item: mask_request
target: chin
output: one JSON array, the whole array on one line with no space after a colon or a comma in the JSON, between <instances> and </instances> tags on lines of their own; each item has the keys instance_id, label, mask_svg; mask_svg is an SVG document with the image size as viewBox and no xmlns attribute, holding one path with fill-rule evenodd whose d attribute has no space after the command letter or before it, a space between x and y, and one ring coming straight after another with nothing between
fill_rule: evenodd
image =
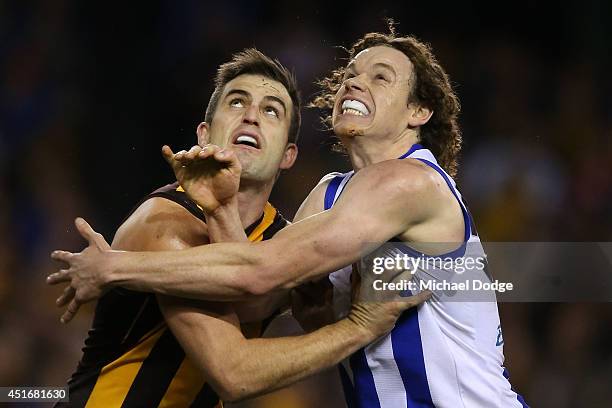
<instances>
[{"instance_id":1,"label":"chin","mask_svg":"<svg viewBox=\"0 0 612 408\"><path fill-rule=\"evenodd\" d=\"M372 126L371 118L367 118L371 120L363 120L366 118L358 118L346 117L342 115L337 117L333 124L333 129L335 134L339 137L349 137L360 136L364 135L367 130Z\"/></svg>"},{"instance_id":2,"label":"chin","mask_svg":"<svg viewBox=\"0 0 612 408\"><path fill-rule=\"evenodd\" d=\"M344 123L339 123L334 126L334 132L336 136L341 137L346 137L348 138L358 136L362 136L367 128L367 127L356 125L358 124Z\"/></svg>"}]
</instances>

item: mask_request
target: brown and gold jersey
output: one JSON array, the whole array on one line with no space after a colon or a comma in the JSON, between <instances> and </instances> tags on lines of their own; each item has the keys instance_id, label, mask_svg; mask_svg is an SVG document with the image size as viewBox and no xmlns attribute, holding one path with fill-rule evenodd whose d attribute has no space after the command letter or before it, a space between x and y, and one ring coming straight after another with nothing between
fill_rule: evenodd
<instances>
[{"instance_id":1,"label":"brown and gold jersey","mask_svg":"<svg viewBox=\"0 0 612 408\"><path fill-rule=\"evenodd\" d=\"M218 406L219 400L212 388L205 382L200 372L190 361L165 323L154 294L137 292L115 287L98 301L92 326L85 341L82 358L69 382L70 403L57 403L58 407L114 408L151 407L193 407L212 408ZM289 223L284 218L271 204L267 203L261 218L245 230L249 240L253 242L268 239ZM163 197L181 205L199 219L205 220L202 210L188 198L180 186L175 183L161 188L144 198L138 205L153 197ZM261 324L260 334L265 327L268 321Z\"/></svg>"}]
</instances>

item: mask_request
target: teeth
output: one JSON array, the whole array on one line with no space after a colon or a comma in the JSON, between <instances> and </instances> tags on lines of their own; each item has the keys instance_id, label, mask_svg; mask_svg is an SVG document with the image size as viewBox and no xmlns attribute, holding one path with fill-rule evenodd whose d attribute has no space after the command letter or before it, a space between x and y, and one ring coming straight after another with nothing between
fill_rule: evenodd
<instances>
[{"instance_id":1,"label":"teeth","mask_svg":"<svg viewBox=\"0 0 612 408\"><path fill-rule=\"evenodd\" d=\"M364 116L364 114L357 110L349 108L342 110L343 115L344 114L347 114L359 116Z\"/></svg>"},{"instance_id":2,"label":"teeth","mask_svg":"<svg viewBox=\"0 0 612 408\"><path fill-rule=\"evenodd\" d=\"M243 143L257 147L258 145L257 141L254 137L247 135L241 135L236 139L236 143Z\"/></svg>"},{"instance_id":3,"label":"teeth","mask_svg":"<svg viewBox=\"0 0 612 408\"><path fill-rule=\"evenodd\" d=\"M366 106L362 102L355 100L345 100L342 105L343 112L350 109L350 110L354 110L360 113L364 116L366 116L370 113Z\"/></svg>"}]
</instances>

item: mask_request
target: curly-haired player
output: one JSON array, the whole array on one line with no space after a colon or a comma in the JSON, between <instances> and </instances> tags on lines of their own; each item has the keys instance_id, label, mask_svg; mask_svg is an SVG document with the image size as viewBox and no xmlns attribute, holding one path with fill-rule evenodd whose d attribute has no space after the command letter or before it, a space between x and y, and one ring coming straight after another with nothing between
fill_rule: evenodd
<instances>
[{"instance_id":1,"label":"curly-haired player","mask_svg":"<svg viewBox=\"0 0 612 408\"><path fill-rule=\"evenodd\" d=\"M387 243L395 243L394 254L450 258L460 265L469 257L483 257L484 253L469 212L452 178L456 172L461 139L456 121L459 105L446 74L427 46L413 37L391 34L368 33L349 50L350 62L323 81L324 92L314 104L331 109L330 120L335 133L348 153L354 170L348 173L327 175L312 191L297 214L302 220L284 229L267 242L210 245L176 253L124 253L99 250L91 246L80 254L56 253L55 257L70 263L70 268L51 277L51 282L72 281L83 301L96 296L105 287L119 285L135 289L225 300L289 288L329 275L341 293L347 276L344 271L332 272L353 263L362 275L366 273L357 262L366 254ZM362 407L525 407L523 399L511 389L503 363L503 344L495 295L485 301L449 301L444 292L434 292L433 299L404 313L390 334L360 350L351 357L345 374L348 405ZM445 266L414 270L414 282L457 277L460 272ZM484 282L489 278L484 268L477 268L469 275ZM175 157L175 170L196 160L179 155ZM203 190L194 184L188 193L197 201ZM192 179L196 173L184 172L179 178Z\"/></svg>"}]
</instances>

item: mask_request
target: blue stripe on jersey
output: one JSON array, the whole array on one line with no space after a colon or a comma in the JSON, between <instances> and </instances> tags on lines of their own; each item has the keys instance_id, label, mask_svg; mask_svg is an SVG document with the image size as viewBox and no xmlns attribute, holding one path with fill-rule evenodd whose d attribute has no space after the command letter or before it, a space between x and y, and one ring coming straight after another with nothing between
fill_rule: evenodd
<instances>
[{"instance_id":1,"label":"blue stripe on jersey","mask_svg":"<svg viewBox=\"0 0 612 408\"><path fill-rule=\"evenodd\" d=\"M409 156L418 150L424 149L422 148L424 147L417 143L414 143L407 152L401 155L398 159L404 159Z\"/></svg>"},{"instance_id":2,"label":"blue stripe on jersey","mask_svg":"<svg viewBox=\"0 0 612 408\"><path fill-rule=\"evenodd\" d=\"M354 394L356 397L357 408L381 408L376 389L373 376L368 364L364 349L362 348L351 356L349 360L351 369L354 377Z\"/></svg>"},{"instance_id":3,"label":"blue stripe on jersey","mask_svg":"<svg viewBox=\"0 0 612 408\"><path fill-rule=\"evenodd\" d=\"M423 149L423 146L417 143L416 143L411 146L411 147L407 152L398 158L399 159L403 159L407 157L415 151L418 150Z\"/></svg>"},{"instance_id":4,"label":"blue stripe on jersey","mask_svg":"<svg viewBox=\"0 0 612 408\"><path fill-rule=\"evenodd\" d=\"M519 394L512 388L510 389L517 394L517 399L520 404L521 402L522 407L525 408L529 408L524 398ZM507 370L504 366L503 375L510 383L509 378L509 374L508 370Z\"/></svg>"},{"instance_id":5,"label":"blue stripe on jersey","mask_svg":"<svg viewBox=\"0 0 612 408\"><path fill-rule=\"evenodd\" d=\"M347 408L357 408L357 403L355 398L355 394L353 385L344 366L342 364L338 364L338 369L347 406Z\"/></svg>"},{"instance_id":6,"label":"blue stripe on jersey","mask_svg":"<svg viewBox=\"0 0 612 408\"><path fill-rule=\"evenodd\" d=\"M333 206L334 202L334 198L339 186L343 179L344 179L345 175L340 175L334 177L330 182L327 187L325 194L324 201L324 210L328 210Z\"/></svg>"},{"instance_id":7,"label":"blue stripe on jersey","mask_svg":"<svg viewBox=\"0 0 612 408\"><path fill-rule=\"evenodd\" d=\"M407 399L407 407L412 408L417 408L434 407L427 380L419 325L417 308L413 308L404 312L397 322L395 327L391 333L392 346L393 354L395 359L406 391Z\"/></svg>"}]
</instances>

